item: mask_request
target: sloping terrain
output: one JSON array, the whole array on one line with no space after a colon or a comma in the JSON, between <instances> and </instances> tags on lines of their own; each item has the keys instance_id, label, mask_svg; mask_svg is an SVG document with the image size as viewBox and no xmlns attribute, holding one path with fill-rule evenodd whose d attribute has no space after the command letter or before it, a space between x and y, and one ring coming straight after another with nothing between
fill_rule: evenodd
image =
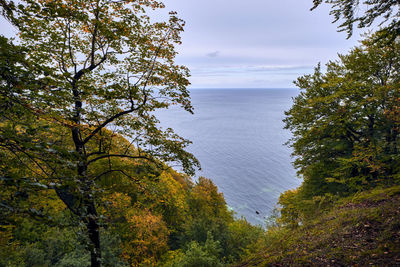
<instances>
[{"instance_id":1,"label":"sloping terrain","mask_svg":"<svg viewBox=\"0 0 400 267\"><path fill-rule=\"evenodd\" d=\"M267 235L267 247L263 248L259 253L251 256L237 266L302 266L306 265L319 266L400 266L400 186L383 189L378 189L358 194L350 198L344 199L337 203L333 209L319 217L305 223L301 226L292 229L277 227L269 229Z\"/></svg>"}]
</instances>

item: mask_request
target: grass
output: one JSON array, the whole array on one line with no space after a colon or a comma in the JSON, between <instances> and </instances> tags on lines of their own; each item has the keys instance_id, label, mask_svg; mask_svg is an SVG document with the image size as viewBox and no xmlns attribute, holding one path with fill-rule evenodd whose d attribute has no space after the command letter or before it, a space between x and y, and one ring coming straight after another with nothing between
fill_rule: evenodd
<instances>
[{"instance_id":1,"label":"grass","mask_svg":"<svg viewBox=\"0 0 400 267\"><path fill-rule=\"evenodd\" d=\"M256 254L251 255L237 266L302 266L306 265L319 266L393 266L400 265L400 186L377 189L367 192L363 192L339 201L330 211L308 221L296 228L272 227L268 229L264 247Z\"/></svg>"}]
</instances>

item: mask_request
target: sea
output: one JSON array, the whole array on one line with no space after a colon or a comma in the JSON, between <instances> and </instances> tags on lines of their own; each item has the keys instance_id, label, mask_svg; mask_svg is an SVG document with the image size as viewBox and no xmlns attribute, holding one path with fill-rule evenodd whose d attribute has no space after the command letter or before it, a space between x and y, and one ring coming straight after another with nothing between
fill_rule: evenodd
<instances>
[{"instance_id":1,"label":"sea","mask_svg":"<svg viewBox=\"0 0 400 267\"><path fill-rule=\"evenodd\" d=\"M264 226L273 213L281 193L299 186L302 180L296 176L296 172L292 164L291 149L283 144L291 138L291 133L284 129L284 112L292 106L292 98L299 93L299 89L191 89L191 95L192 103L194 107L194 116L180 108L174 108L157 112L162 128L170 127L177 133L193 142L187 149L198 158L201 164L202 170L197 172L196 177L203 176L211 179L218 187L225 197L228 207L235 212L237 218L243 217L252 224Z\"/></svg>"}]
</instances>

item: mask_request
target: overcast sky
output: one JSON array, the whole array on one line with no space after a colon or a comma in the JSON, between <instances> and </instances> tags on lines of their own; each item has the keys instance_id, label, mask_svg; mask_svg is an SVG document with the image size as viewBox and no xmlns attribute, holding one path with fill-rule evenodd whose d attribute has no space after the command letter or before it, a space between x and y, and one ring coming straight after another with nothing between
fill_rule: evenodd
<instances>
[{"instance_id":1,"label":"overcast sky","mask_svg":"<svg viewBox=\"0 0 400 267\"><path fill-rule=\"evenodd\" d=\"M188 66L191 70L192 75L191 80L192 88L283 88L294 87L292 81L301 75L312 72L315 65L319 62L325 64L328 60L337 58L337 53L344 53L356 45L360 34L356 34L350 40L346 40L346 33L338 33L336 26L331 23L332 18L329 14L328 6L322 6L313 12L309 11L312 6L312 0L173 0L164 0L167 9L177 11L179 16L187 22L182 45L179 49L180 53L177 59L178 63Z\"/></svg>"},{"instance_id":2,"label":"overcast sky","mask_svg":"<svg viewBox=\"0 0 400 267\"><path fill-rule=\"evenodd\" d=\"M309 11L312 6L312 0L164 0L166 11L177 11L179 17L186 21L185 31L183 35L183 43L179 50L180 54L177 59L177 63L185 65L191 69L191 88L283 88L294 87L293 82L298 76L312 72L314 66L319 62L325 64L328 60L337 58L337 53L346 53L350 48L355 46L360 38L358 32L351 40L346 40L346 33L338 33L336 26L331 23L332 18L329 14L328 6L322 6L313 12ZM10 30L3 20L0 20L1 29L0 33L10 35Z\"/></svg>"}]
</instances>

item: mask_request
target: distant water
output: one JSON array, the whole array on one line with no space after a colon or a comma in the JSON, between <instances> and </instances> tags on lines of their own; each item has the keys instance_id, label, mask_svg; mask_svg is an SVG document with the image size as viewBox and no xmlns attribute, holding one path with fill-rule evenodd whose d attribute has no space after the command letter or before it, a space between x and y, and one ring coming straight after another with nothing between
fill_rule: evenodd
<instances>
[{"instance_id":1,"label":"distant water","mask_svg":"<svg viewBox=\"0 0 400 267\"><path fill-rule=\"evenodd\" d=\"M191 93L192 103L195 109L195 116L180 109L175 108L158 113L162 127L172 127L178 134L194 142L189 149L200 161L203 170L196 175L211 178L223 193L228 204L236 213L238 217L244 216L248 221L254 224L264 224L265 218L269 216L276 205L279 196L282 192L299 186L301 181L296 177L295 171L291 164L291 150L283 145L290 137L290 132L283 129L284 111L289 109L292 103L292 98L298 94L298 89L192 89Z\"/></svg>"}]
</instances>

